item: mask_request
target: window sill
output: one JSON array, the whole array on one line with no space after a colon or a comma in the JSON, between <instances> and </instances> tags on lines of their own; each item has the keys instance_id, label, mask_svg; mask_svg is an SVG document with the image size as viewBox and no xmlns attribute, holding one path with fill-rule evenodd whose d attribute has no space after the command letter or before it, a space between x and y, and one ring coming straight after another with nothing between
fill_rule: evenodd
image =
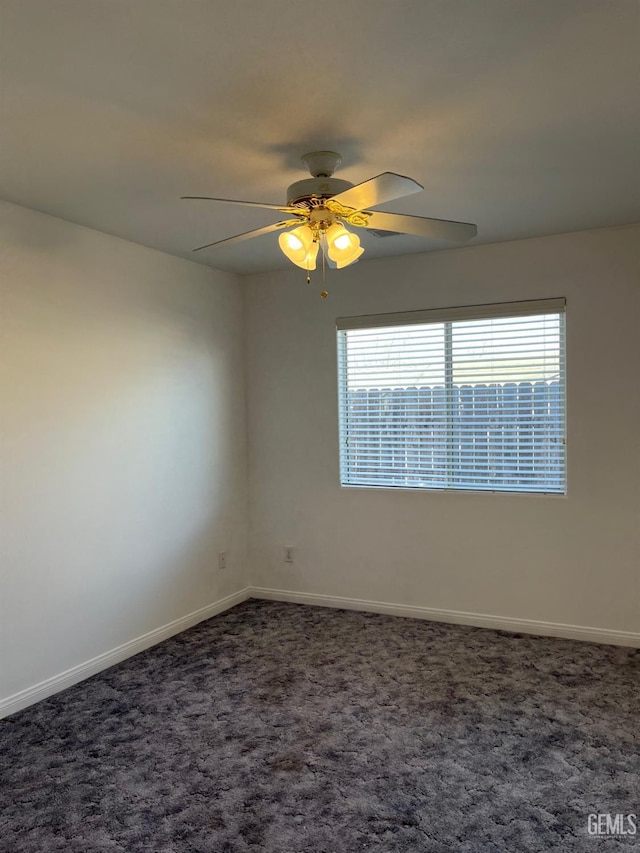
<instances>
[{"instance_id":1,"label":"window sill","mask_svg":"<svg viewBox=\"0 0 640 853\"><path fill-rule=\"evenodd\" d=\"M347 490L358 490L382 492L396 492L424 494L470 495L475 496L483 495L507 497L519 496L523 497L565 499L569 496L565 493L522 491L518 490L510 491L503 490L475 489L427 488L420 488L350 484L340 483L340 488Z\"/></svg>"}]
</instances>

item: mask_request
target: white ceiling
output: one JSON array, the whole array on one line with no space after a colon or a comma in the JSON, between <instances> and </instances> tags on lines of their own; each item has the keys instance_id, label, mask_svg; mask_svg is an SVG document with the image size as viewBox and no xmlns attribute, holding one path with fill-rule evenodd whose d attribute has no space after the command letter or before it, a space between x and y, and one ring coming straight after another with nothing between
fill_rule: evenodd
<instances>
[{"instance_id":1,"label":"white ceiling","mask_svg":"<svg viewBox=\"0 0 640 853\"><path fill-rule=\"evenodd\" d=\"M307 176L298 158L309 150L330 148L342 153L343 165L337 176L356 183L388 169L414 177L426 190L380 209L475 222L480 230L475 242L492 242L640 221L640 4L634 0L325 0L316 4L294 0L23 0L0 0L1 167L0 195L7 200L209 265L243 273L288 266L271 234L229 249L190 254L193 247L276 221L278 213L178 199L181 194L200 194L281 203L289 183ZM367 257L427 250L429 242L409 237L369 238Z\"/></svg>"}]
</instances>

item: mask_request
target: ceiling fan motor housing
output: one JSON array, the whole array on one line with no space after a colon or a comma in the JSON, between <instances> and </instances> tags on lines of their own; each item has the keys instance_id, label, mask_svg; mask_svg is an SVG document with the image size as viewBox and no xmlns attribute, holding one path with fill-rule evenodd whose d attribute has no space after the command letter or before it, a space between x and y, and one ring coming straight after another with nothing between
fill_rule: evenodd
<instances>
[{"instance_id":1,"label":"ceiling fan motor housing","mask_svg":"<svg viewBox=\"0 0 640 853\"><path fill-rule=\"evenodd\" d=\"M313 177L309 179L298 181L288 187L287 194L287 204L309 201L314 198L327 199L344 191L351 188L353 184L347 181L331 177L341 162L341 158L338 153L331 151L315 151L303 155L301 159L305 164Z\"/></svg>"},{"instance_id":2,"label":"ceiling fan motor housing","mask_svg":"<svg viewBox=\"0 0 640 853\"><path fill-rule=\"evenodd\" d=\"M344 180L328 177L318 177L298 181L289 186L287 192L287 205L308 200L312 198L329 198L351 188L353 184Z\"/></svg>"}]
</instances>

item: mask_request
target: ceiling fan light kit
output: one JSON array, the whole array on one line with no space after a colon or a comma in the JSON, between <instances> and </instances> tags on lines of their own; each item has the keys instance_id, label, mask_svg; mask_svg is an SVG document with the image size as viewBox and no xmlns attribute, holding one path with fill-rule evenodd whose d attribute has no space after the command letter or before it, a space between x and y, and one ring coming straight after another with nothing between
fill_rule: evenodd
<instances>
[{"instance_id":1,"label":"ceiling fan light kit","mask_svg":"<svg viewBox=\"0 0 640 853\"><path fill-rule=\"evenodd\" d=\"M375 212L371 208L424 189L413 179L390 172L386 172L358 185L331 176L342 160L340 155L330 151L317 151L303 155L302 159L313 177L289 185L285 206L210 197L186 196L182 198L209 200L266 208L296 217L199 247L193 251L234 243L280 230L278 241L281 251L294 264L305 270L310 282L310 272L315 270L318 253L322 249L323 262L340 269L355 263L364 252L359 237L351 228L407 234L462 243L476 236L477 228L474 224L391 213Z\"/></svg>"}]
</instances>

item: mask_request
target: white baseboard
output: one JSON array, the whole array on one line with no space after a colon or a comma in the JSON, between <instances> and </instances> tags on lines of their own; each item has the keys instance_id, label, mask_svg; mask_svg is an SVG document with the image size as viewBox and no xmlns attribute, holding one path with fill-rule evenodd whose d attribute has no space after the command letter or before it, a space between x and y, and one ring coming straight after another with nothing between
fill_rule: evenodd
<instances>
[{"instance_id":1,"label":"white baseboard","mask_svg":"<svg viewBox=\"0 0 640 853\"><path fill-rule=\"evenodd\" d=\"M254 598L369 612L492 629L600 643L634 647L640 647L640 633L523 619L398 604L384 602L275 589L252 587L248 590L250 597Z\"/></svg>"},{"instance_id":2,"label":"white baseboard","mask_svg":"<svg viewBox=\"0 0 640 853\"><path fill-rule=\"evenodd\" d=\"M92 659L4 699L0 701L0 719L31 705L151 647L174 635L235 606L250 597L250 590L246 588L219 600L123 644Z\"/></svg>"},{"instance_id":3,"label":"white baseboard","mask_svg":"<svg viewBox=\"0 0 640 853\"><path fill-rule=\"evenodd\" d=\"M38 702L171 637L250 598L279 601L361 611L538 635L640 648L640 633L497 616L326 595L266 588L248 587L134 639L96 657L0 701L0 719Z\"/></svg>"}]
</instances>

